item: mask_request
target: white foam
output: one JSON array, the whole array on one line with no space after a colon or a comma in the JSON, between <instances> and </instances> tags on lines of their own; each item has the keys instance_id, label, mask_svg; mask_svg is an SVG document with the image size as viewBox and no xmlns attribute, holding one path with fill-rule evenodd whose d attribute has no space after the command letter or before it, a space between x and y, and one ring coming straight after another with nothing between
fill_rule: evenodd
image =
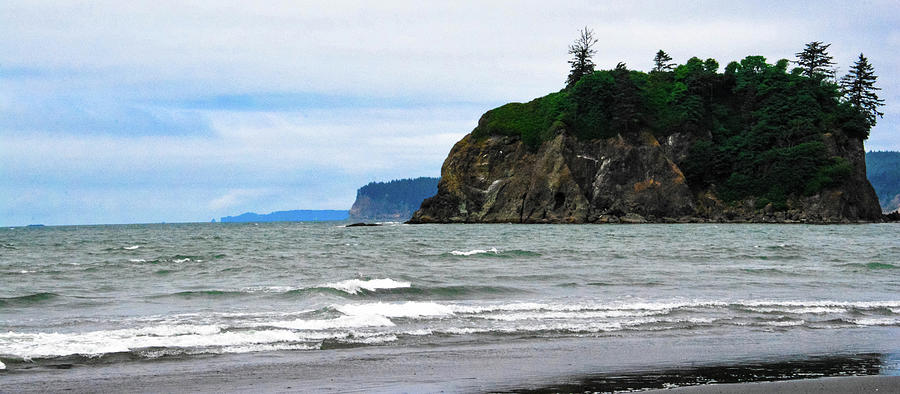
<instances>
[{"instance_id":1,"label":"white foam","mask_svg":"<svg viewBox=\"0 0 900 394\"><path fill-rule=\"evenodd\" d=\"M448 316L454 314L454 306L429 302L411 302L393 303L383 303L349 304L334 307L340 312L350 316L379 316L387 318L414 318L425 317Z\"/></svg>"},{"instance_id":2,"label":"white foam","mask_svg":"<svg viewBox=\"0 0 900 394\"><path fill-rule=\"evenodd\" d=\"M291 291L298 290L299 289L295 287L285 286L254 286L252 287L245 287L241 289L241 292L258 293L256 292L269 293L283 293Z\"/></svg>"},{"instance_id":3,"label":"white foam","mask_svg":"<svg viewBox=\"0 0 900 394\"><path fill-rule=\"evenodd\" d=\"M863 318L859 319L856 319L852 321L855 324L863 326L885 326L896 325L900 324L900 319L892 318Z\"/></svg>"},{"instance_id":4,"label":"white foam","mask_svg":"<svg viewBox=\"0 0 900 394\"><path fill-rule=\"evenodd\" d=\"M433 330L429 329L418 329L416 330L405 331L401 333L405 335L416 336L424 336L433 335Z\"/></svg>"},{"instance_id":5,"label":"white foam","mask_svg":"<svg viewBox=\"0 0 900 394\"><path fill-rule=\"evenodd\" d=\"M560 311L544 311L542 312L519 312L479 315L475 317L491 320L506 321L535 320L544 320L551 319L555 320L590 319L615 318L648 316L656 314L655 312L623 311L582 311L578 312Z\"/></svg>"},{"instance_id":6,"label":"white foam","mask_svg":"<svg viewBox=\"0 0 900 394\"><path fill-rule=\"evenodd\" d=\"M767 307L780 307L784 306L789 307L829 307L852 308L864 309L883 308L889 308L900 307L900 301L895 300L889 301L838 301L828 300L806 301L785 301L763 300L751 300L747 301L739 301L735 303L746 306Z\"/></svg>"},{"instance_id":7,"label":"white foam","mask_svg":"<svg viewBox=\"0 0 900 394\"><path fill-rule=\"evenodd\" d=\"M128 250L135 250L139 248L141 246L137 245L131 245L133 246L129 246L123 247L123 249Z\"/></svg>"},{"instance_id":8,"label":"white foam","mask_svg":"<svg viewBox=\"0 0 900 394\"><path fill-rule=\"evenodd\" d=\"M784 327L799 326L805 324L805 321L801 320L797 321L774 321L766 322L762 323L763 325L779 327Z\"/></svg>"},{"instance_id":9,"label":"white foam","mask_svg":"<svg viewBox=\"0 0 900 394\"><path fill-rule=\"evenodd\" d=\"M21 274L25 274L34 273L37 271L29 270L22 270L18 272Z\"/></svg>"},{"instance_id":10,"label":"white foam","mask_svg":"<svg viewBox=\"0 0 900 394\"><path fill-rule=\"evenodd\" d=\"M189 258L186 258L182 259L173 259L172 261L176 263L183 263L191 261L191 259Z\"/></svg>"},{"instance_id":11,"label":"white foam","mask_svg":"<svg viewBox=\"0 0 900 394\"><path fill-rule=\"evenodd\" d=\"M397 281L390 278L385 278L379 279L364 280L354 279L331 283L327 283L319 286L337 289L352 294L357 294L362 290L375 291L379 289L407 288L411 286L410 282Z\"/></svg>"},{"instance_id":12,"label":"white foam","mask_svg":"<svg viewBox=\"0 0 900 394\"><path fill-rule=\"evenodd\" d=\"M0 362L0 370L5 370L6 368L5 364L1 361Z\"/></svg>"},{"instance_id":13,"label":"white foam","mask_svg":"<svg viewBox=\"0 0 900 394\"><path fill-rule=\"evenodd\" d=\"M211 348L207 350L195 350L201 352L218 352L228 348L283 343L287 344L306 341L302 334L289 330L267 330L223 331L221 327L208 325L182 325L180 326L158 326L133 329L106 330L78 333L24 333L8 332L0 335L0 354L6 354L26 359L73 355L96 356L112 353L126 352L147 348L175 348L186 349Z\"/></svg>"},{"instance_id":14,"label":"white foam","mask_svg":"<svg viewBox=\"0 0 900 394\"><path fill-rule=\"evenodd\" d=\"M657 314L667 313L674 309L689 307L713 307L728 306L727 302L695 301L693 302L667 302L593 303L570 304L524 303L501 304L470 306L460 305L454 306L454 311L460 313L470 313L474 314L497 311L542 311L565 312L606 311L634 315L635 311L648 311Z\"/></svg>"},{"instance_id":15,"label":"white foam","mask_svg":"<svg viewBox=\"0 0 900 394\"><path fill-rule=\"evenodd\" d=\"M782 307L748 307L747 310L763 313L770 313L774 312L802 314L815 314L838 313L846 312L846 308L829 307L806 307L784 306Z\"/></svg>"},{"instance_id":16,"label":"white foam","mask_svg":"<svg viewBox=\"0 0 900 394\"><path fill-rule=\"evenodd\" d=\"M396 325L391 320L384 316L371 314L367 315L356 315L342 316L332 319L299 319L284 321L276 321L256 323L252 326L274 327L283 328L294 330L319 330L340 329L370 327L388 327Z\"/></svg>"},{"instance_id":17,"label":"white foam","mask_svg":"<svg viewBox=\"0 0 900 394\"><path fill-rule=\"evenodd\" d=\"M211 349L200 352L193 352L196 353L228 354L231 353L244 353L270 351L287 350L315 350L320 348L321 344L291 344L278 343L274 344L255 344L251 345L229 346L218 349Z\"/></svg>"},{"instance_id":18,"label":"white foam","mask_svg":"<svg viewBox=\"0 0 900 394\"><path fill-rule=\"evenodd\" d=\"M462 256L469 256L479 254L486 254L490 253L497 254L500 252L496 248L492 248L488 250L478 249L467 251L456 251L458 250L451 251L451 255Z\"/></svg>"},{"instance_id":19,"label":"white foam","mask_svg":"<svg viewBox=\"0 0 900 394\"><path fill-rule=\"evenodd\" d=\"M142 263L147 261L144 259L129 259L129 262L136 263Z\"/></svg>"}]
</instances>

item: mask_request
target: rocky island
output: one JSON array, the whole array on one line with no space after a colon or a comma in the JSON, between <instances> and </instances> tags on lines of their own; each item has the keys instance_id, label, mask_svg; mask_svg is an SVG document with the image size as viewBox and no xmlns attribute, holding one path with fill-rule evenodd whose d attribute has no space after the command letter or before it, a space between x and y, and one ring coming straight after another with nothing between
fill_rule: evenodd
<instances>
[{"instance_id":1,"label":"rocky island","mask_svg":"<svg viewBox=\"0 0 900 394\"><path fill-rule=\"evenodd\" d=\"M716 60L693 58L678 67L658 60L656 69L648 73L631 70L621 63L614 70L586 71L565 89L526 103L511 103L484 113L475 129L454 146L443 164L437 195L424 201L410 223L630 223L653 222L775 222L842 223L882 221L882 213L876 193L866 177L864 142L879 112L853 93L853 71L870 67L862 55L841 86L819 67L787 69L791 62L783 59L771 65L759 55L728 64L722 73Z\"/></svg>"}]
</instances>

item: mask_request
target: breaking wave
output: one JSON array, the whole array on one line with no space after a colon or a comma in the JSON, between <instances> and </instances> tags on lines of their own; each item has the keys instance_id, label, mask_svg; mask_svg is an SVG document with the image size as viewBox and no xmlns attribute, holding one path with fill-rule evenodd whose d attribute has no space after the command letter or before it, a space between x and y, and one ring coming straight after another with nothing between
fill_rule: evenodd
<instances>
[{"instance_id":1,"label":"breaking wave","mask_svg":"<svg viewBox=\"0 0 900 394\"><path fill-rule=\"evenodd\" d=\"M341 303L318 309L293 312L252 312L184 314L131 320L133 327L70 333L46 332L0 332L0 355L8 362L76 356L90 359L109 354L128 354L134 357L147 358L187 354L234 353L276 350L311 350L336 347L377 345L420 336L491 335L597 335L648 331L693 330L719 326L746 327L775 330L789 330L799 328L882 326L900 326L900 301L791 301L751 300L741 301L686 300L673 302L635 301L566 303L530 302L482 302L478 303L425 301Z\"/></svg>"}]
</instances>

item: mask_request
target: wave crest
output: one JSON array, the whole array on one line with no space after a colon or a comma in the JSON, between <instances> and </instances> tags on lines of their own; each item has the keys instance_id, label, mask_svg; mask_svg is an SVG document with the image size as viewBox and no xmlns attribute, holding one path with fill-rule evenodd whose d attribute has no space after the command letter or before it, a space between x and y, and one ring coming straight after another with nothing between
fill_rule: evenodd
<instances>
[{"instance_id":1,"label":"wave crest","mask_svg":"<svg viewBox=\"0 0 900 394\"><path fill-rule=\"evenodd\" d=\"M369 291L375 291L382 289L408 288L411 286L411 282L397 281L387 277L382 279L374 279L366 280L354 279L324 284L318 287L332 288L351 294L357 294L364 290Z\"/></svg>"}]
</instances>

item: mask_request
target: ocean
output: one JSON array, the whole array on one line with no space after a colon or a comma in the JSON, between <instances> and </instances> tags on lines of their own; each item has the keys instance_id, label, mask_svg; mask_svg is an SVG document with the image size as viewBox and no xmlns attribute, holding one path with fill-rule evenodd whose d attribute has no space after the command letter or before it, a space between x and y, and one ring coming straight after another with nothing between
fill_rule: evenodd
<instances>
[{"instance_id":1,"label":"ocean","mask_svg":"<svg viewBox=\"0 0 900 394\"><path fill-rule=\"evenodd\" d=\"M218 223L0 228L0 391L26 390L37 382L93 379L110 371L149 379L146 372L202 370L207 366L236 371L292 362L310 370L326 364L334 368L309 374L309 386L292 386L288 390L323 388L337 377L346 388L374 391L475 391L540 389L542 382L565 384L578 377L646 370L678 370L719 365L757 365L839 359L836 373L897 374L900 361L900 224L838 225L693 224L599 225L407 225L391 223L376 227L349 227L330 223ZM457 366L461 372L425 369L424 365ZM794 368L788 378L804 373L828 375ZM481 377L467 383L459 373ZM371 368L386 364L407 370ZM867 367L855 371L861 359Z\"/></svg>"}]
</instances>

